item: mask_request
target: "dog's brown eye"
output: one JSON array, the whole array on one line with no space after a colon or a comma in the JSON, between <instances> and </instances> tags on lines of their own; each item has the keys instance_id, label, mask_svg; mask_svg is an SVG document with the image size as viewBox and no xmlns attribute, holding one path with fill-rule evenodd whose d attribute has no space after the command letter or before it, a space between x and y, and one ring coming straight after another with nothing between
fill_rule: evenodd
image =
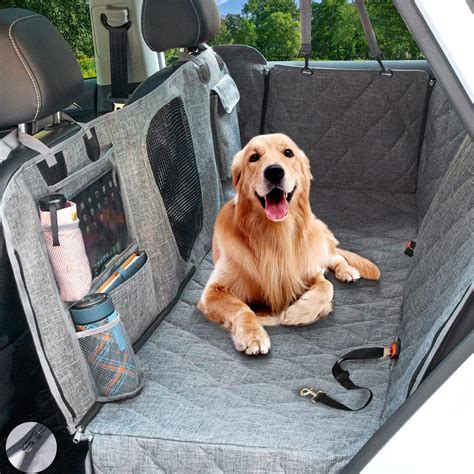
<instances>
[{"instance_id":1,"label":"dog's brown eye","mask_svg":"<svg viewBox=\"0 0 474 474\"><path fill-rule=\"evenodd\" d=\"M293 151L292 150L287 148L287 149L284 150L284 155L287 157L293 157L294 155Z\"/></svg>"},{"instance_id":2,"label":"dog's brown eye","mask_svg":"<svg viewBox=\"0 0 474 474\"><path fill-rule=\"evenodd\" d=\"M259 160L260 159L260 155L257 153L255 153L251 155L249 161L251 162L255 162Z\"/></svg>"}]
</instances>

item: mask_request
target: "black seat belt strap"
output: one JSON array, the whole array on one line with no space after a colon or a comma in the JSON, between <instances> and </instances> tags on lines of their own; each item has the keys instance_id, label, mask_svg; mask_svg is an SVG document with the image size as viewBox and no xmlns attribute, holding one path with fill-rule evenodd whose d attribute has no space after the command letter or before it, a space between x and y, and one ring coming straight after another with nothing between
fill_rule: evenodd
<instances>
[{"instance_id":1,"label":"black seat belt strap","mask_svg":"<svg viewBox=\"0 0 474 474\"><path fill-rule=\"evenodd\" d=\"M108 98L114 105L114 110L122 108L128 98L128 60L127 56L128 46L128 30L131 26L131 22L127 20L122 24L118 26L111 26L108 16L103 12L101 15L101 22L108 31L109 35L110 68L111 82L111 92ZM116 12L125 18L128 18L128 13L126 9L121 9Z\"/></svg>"},{"instance_id":2,"label":"black seat belt strap","mask_svg":"<svg viewBox=\"0 0 474 474\"><path fill-rule=\"evenodd\" d=\"M397 360L401 347L399 337L398 339L387 348L381 347L373 347L356 349L346 354L335 363L332 369L332 373L337 382L347 390L363 390L367 392L368 397L365 403L361 406L357 408L352 408L347 406L331 397L321 390L316 390L312 388L304 388L300 390L300 397L311 396L310 400L314 403L320 403L332 408L347 411L359 411L367 407L373 399L373 392L368 388L356 385L350 378L350 373L341 366L345 361L362 360L370 360L379 359L385 357L389 357L393 360Z\"/></svg>"},{"instance_id":3,"label":"black seat belt strap","mask_svg":"<svg viewBox=\"0 0 474 474\"><path fill-rule=\"evenodd\" d=\"M312 0L300 0L300 27L301 41L300 56L304 58L305 62L305 65L301 72L305 74L312 74L312 71L309 67L309 60L311 55L312 49L311 41L312 33L311 29L312 9Z\"/></svg>"},{"instance_id":4,"label":"black seat belt strap","mask_svg":"<svg viewBox=\"0 0 474 474\"><path fill-rule=\"evenodd\" d=\"M372 26L370 20L365 4L364 0L355 0L356 5L358 10L360 19L368 44L371 54L372 58L377 61L381 68L380 75L392 76L393 74L391 70L385 67L383 63L383 54L379 46Z\"/></svg>"}]
</instances>

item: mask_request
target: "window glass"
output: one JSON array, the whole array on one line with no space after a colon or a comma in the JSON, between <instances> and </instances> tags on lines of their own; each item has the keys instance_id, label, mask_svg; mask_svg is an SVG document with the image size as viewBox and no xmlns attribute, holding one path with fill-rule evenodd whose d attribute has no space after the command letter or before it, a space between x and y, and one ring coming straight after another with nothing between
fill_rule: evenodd
<instances>
[{"instance_id":1,"label":"window glass","mask_svg":"<svg viewBox=\"0 0 474 474\"><path fill-rule=\"evenodd\" d=\"M84 78L96 77L94 50L91 24L89 10L88 0L0 0L0 8L23 8L31 10L48 18L59 31L71 47L77 58L81 68Z\"/></svg>"},{"instance_id":2,"label":"window glass","mask_svg":"<svg viewBox=\"0 0 474 474\"><path fill-rule=\"evenodd\" d=\"M216 0L222 17L222 25L212 44L246 44L257 48L269 60L297 60L300 46L299 17L299 2L294 0ZM354 2L347 0L321 0L312 2L312 60L364 60L370 58L370 54ZM380 46L386 59L418 59L423 57L395 7L392 0L366 0L366 5Z\"/></svg>"},{"instance_id":3,"label":"window glass","mask_svg":"<svg viewBox=\"0 0 474 474\"><path fill-rule=\"evenodd\" d=\"M417 5L440 46L443 50L447 58L470 98L472 103L474 103L474 66L472 49L474 44L474 2L471 0L451 0L448 2L436 2L425 0L416 0Z\"/></svg>"}]
</instances>

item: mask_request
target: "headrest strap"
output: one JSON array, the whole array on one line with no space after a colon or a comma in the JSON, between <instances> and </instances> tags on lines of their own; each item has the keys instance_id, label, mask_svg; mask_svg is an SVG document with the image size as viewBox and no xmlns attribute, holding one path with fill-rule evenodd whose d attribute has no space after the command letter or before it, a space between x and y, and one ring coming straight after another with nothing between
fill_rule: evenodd
<instances>
[{"instance_id":1,"label":"headrest strap","mask_svg":"<svg viewBox=\"0 0 474 474\"><path fill-rule=\"evenodd\" d=\"M301 72L308 74L313 74L309 66L309 59L312 51L311 42L311 36L312 2L311 0L300 0L300 23L301 43L300 54L305 60L305 65Z\"/></svg>"},{"instance_id":2,"label":"headrest strap","mask_svg":"<svg viewBox=\"0 0 474 474\"><path fill-rule=\"evenodd\" d=\"M384 66L383 61L383 54L379 46L372 26L370 20L365 4L364 0L356 0L355 2L358 10L360 19L367 41L372 57L378 62L381 68L381 75L392 76L392 71Z\"/></svg>"}]
</instances>

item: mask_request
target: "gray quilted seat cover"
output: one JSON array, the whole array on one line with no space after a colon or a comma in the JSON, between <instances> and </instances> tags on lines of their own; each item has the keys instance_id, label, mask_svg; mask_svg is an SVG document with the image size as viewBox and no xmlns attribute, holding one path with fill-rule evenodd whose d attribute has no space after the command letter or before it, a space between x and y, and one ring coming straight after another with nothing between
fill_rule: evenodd
<instances>
[{"instance_id":1,"label":"gray quilted seat cover","mask_svg":"<svg viewBox=\"0 0 474 474\"><path fill-rule=\"evenodd\" d=\"M326 321L302 328L268 327L272 342L271 355L259 358L250 358L235 351L229 336L219 327L209 322L196 310L195 305L212 269L210 255L202 262L174 308L138 354L145 365L146 385L139 397L119 403L105 405L87 429L93 434L92 459L97 472L120 472L124 465L131 472L338 472L378 428L386 397L391 368L388 360L351 364L354 382L371 387L374 391L374 400L368 408L358 413L343 413L314 404L298 396L299 389L308 386L324 390L354 407L363 401L356 392L348 395L332 378L330 369L339 356L365 342L369 345L387 345L395 338L401 315L403 288L410 262L403 252L403 244L416 230L415 194L399 194L395 200L393 194L328 188L318 191L315 185L312 200L314 212L330 226L345 248L355 250L377 262L382 271L382 280L378 282L361 281L352 285L340 283L330 276L335 285L335 310Z\"/></svg>"}]
</instances>

